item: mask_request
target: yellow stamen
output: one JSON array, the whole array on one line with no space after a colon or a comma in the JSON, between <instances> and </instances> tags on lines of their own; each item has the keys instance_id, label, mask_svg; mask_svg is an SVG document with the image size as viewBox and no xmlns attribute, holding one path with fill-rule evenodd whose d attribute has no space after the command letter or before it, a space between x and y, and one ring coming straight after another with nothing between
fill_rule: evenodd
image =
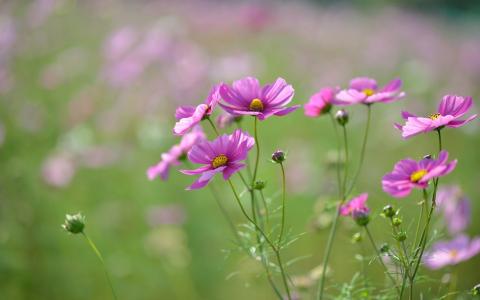
<instances>
[{"instance_id":1,"label":"yellow stamen","mask_svg":"<svg viewBox=\"0 0 480 300\"><path fill-rule=\"evenodd\" d=\"M219 155L213 159L212 164L213 168L217 168L226 165L228 162L228 157L226 155L222 154L220 155Z\"/></svg>"},{"instance_id":2,"label":"yellow stamen","mask_svg":"<svg viewBox=\"0 0 480 300\"><path fill-rule=\"evenodd\" d=\"M423 169L421 170L415 171L415 172L411 174L410 179L411 181L416 183L417 182L421 180L428 172L428 171Z\"/></svg>"},{"instance_id":3,"label":"yellow stamen","mask_svg":"<svg viewBox=\"0 0 480 300\"><path fill-rule=\"evenodd\" d=\"M371 96L376 92L372 89L366 88L368 89L364 89L362 92L367 96Z\"/></svg>"},{"instance_id":4,"label":"yellow stamen","mask_svg":"<svg viewBox=\"0 0 480 300\"><path fill-rule=\"evenodd\" d=\"M433 114L432 114L428 117L432 120L435 120L439 118L441 115L440 113L435 113Z\"/></svg>"},{"instance_id":5,"label":"yellow stamen","mask_svg":"<svg viewBox=\"0 0 480 300\"><path fill-rule=\"evenodd\" d=\"M264 110L264 106L261 100L257 98L256 98L252 100L249 106L250 110L259 112Z\"/></svg>"},{"instance_id":6,"label":"yellow stamen","mask_svg":"<svg viewBox=\"0 0 480 300\"><path fill-rule=\"evenodd\" d=\"M451 249L449 253L452 258L456 258L458 255L458 251L455 249Z\"/></svg>"}]
</instances>

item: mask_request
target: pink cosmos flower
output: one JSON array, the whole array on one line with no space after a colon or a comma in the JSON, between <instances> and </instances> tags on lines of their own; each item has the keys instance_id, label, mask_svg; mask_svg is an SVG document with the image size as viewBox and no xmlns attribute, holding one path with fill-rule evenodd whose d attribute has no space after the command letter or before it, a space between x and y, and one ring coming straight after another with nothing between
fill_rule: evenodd
<instances>
[{"instance_id":1,"label":"pink cosmos flower","mask_svg":"<svg viewBox=\"0 0 480 300\"><path fill-rule=\"evenodd\" d=\"M463 193L459 186L453 185L455 186L445 186L438 189L436 202L438 210L442 213L446 222L447 229L451 235L455 235L461 233L467 228L471 221L471 208L469 199Z\"/></svg>"},{"instance_id":2,"label":"pink cosmos flower","mask_svg":"<svg viewBox=\"0 0 480 300\"><path fill-rule=\"evenodd\" d=\"M196 107L192 106L181 106L176 110L175 117L177 121L173 130L174 134L179 135L183 135L198 124L205 118L211 115L214 109L220 100L219 87L221 85L215 85L211 90L205 101L201 104Z\"/></svg>"},{"instance_id":3,"label":"pink cosmos flower","mask_svg":"<svg viewBox=\"0 0 480 300\"><path fill-rule=\"evenodd\" d=\"M205 133L203 131L200 126L196 126L191 132L184 135L181 140L180 144L173 146L168 152L161 154L161 158L160 162L155 165L148 168L147 172L147 176L150 180L154 180L155 178L159 177L163 180L167 180L168 178L170 168L180 164L180 159L187 154L194 145L206 139Z\"/></svg>"},{"instance_id":4,"label":"pink cosmos flower","mask_svg":"<svg viewBox=\"0 0 480 300\"><path fill-rule=\"evenodd\" d=\"M349 88L338 93L332 103L336 105L351 105L359 103L367 104L371 104L379 102L388 103L402 98L405 96L405 92L401 91L402 83L401 79L395 79L391 81L385 86L379 89L375 80L367 77L358 77L351 80Z\"/></svg>"},{"instance_id":5,"label":"pink cosmos flower","mask_svg":"<svg viewBox=\"0 0 480 300\"><path fill-rule=\"evenodd\" d=\"M306 116L311 117L317 117L324 114L329 112L331 108L332 104L332 100L334 100L337 90L333 88L328 87L322 88L319 92L311 96L309 102L304 105L304 111Z\"/></svg>"},{"instance_id":6,"label":"pink cosmos flower","mask_svg":"<svg viewBox=\"0 0 480 300\"><path fill-rule=\"evenodd\" d=\"M368 198L368 193L364 193L352 199L348 202L340 207L340 215L345 216L351 216L355 218L355 216L360 214L364 215L369 213L370 209L366 206L366 202Z\"/></svg>"},{"instance_id":7,"label":"pink cosmos flower","mask_svg":"<svg viewBox=\"0 0 480 300\"><path fill-rule=\"evenodd\" d=\"M435 130L438 130L446 126L454 128L462 126L476 118L476 114L471 116L465 120L458 120L466 114L473 104L472 97L464 97L453 95L447 95L443 97L438 108L438 112L426 117L419 117L408 112L402 112L402 116L406 121L404 126L395 123L396 128L402 131L402 137L407 138L414 136L418 134Z\"/></svg>"},{"instance_id":8,"label":"pink cosmos flower","mask_svg":"<svg viewBox=\"0 0 480 300\"><path fill-rule=\"evenodd\" d=\"M480 253L480 237L477 237L471 240L465 235L461 235L450 241L443 241L435 243L430 250L425 253L424 262L427 267L435 270L450 265L455 265L468 260Z\"/></svg>"},{"instance_id":9,"label":"pink cosmos flower","mask_svg":"<svg viewBox=\"0 0 480 300\"><path fill-rule=\"evenodd\" d=\"M275 82L261 87L257 78L247 77L233 82L231 86L223 83L220 87L220 95L227 104L221 103L219 104L229 113L236 116L247 115L257 116L259 120L263 120L273 115L282 116L289 114L299 108L299 105L289 107L285 107L292 99L294 95L294 88L286 82L283 78L277 78Z\"/></svg>"},{"instance_id":10,"label":"pink cosmos flower","mask_svg":"<svg viewBox=\"0 0 480 300\"><path fill-rule=\"evenodd\" d=\"M382 180L383 190L391 195L391 196L399 198L408 196L413 188L425 189L431 179L449 174L456 167L457 159L447 163L448 157L448 151L441 151L438 158L439 159L425 158L418 162L409 158L402 160L395 164L393 171L385 175Z\"/></svg>"},{"instance_id":11,"label":"pink cosmos flower","mask_svg":"<svg viewBox=\"0 0 480 300\"><path fill-rule=\"evenodd\" d=\"M253 138L244 131L238 129L230 135L221 135L213 141L205 141L197 144L188 152L188 159L194 163L203 164L203 166L194 170L182 170L181 172L187 175L201 175L191 186L187 188L189 190L202 188L208 184L217 173L222 173L225 180L227 180L236 172L245 167L245 164L241 162L247 158L248 151L253 147L255 143Z\"/></svg>"}]
</instances>

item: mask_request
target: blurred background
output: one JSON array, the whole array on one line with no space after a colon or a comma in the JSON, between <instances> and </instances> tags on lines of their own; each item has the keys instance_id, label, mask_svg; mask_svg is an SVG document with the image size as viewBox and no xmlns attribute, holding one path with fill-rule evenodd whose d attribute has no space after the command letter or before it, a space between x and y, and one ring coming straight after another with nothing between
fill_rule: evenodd
<instances>
[{"instance_id":1,"label":"blurred background","mask_svg":"<svg viewBox=\"0 0 480 300\"><path fill-rule=\"evenodd\" d=\"M87 232L102 251L120 299L274 299L260 266L235 248L231 233L208 190L184 191L194 178L172 171L169 181L147 180L146 169L158 161L161 154L179 141L171 133L174 123L173 111L180 104L196 104L204 100L213 83L230 81L252 74L266 84L281 75L297 89L293 104L302 104L323 85L346 86L353 76L371 76L383 84L395 77L403 78L407 97L402 101L374 107L372 128L365 165L355 193L368 191L375 215L387 202L400 206L408 223L417 216L419 192L399 202L381 191L380 179L400 159L407 157L419 158L437 150L435 135L424 135L404 142L391 124L401 121L400 111L405 109L425 115L434 112L443 94L472 95L477 103L480 96L480 2L473 1L273 1L133 1L14 0L0 2L0 299L110 299L109 288L96 257L80 236L68 236L60 227L66 213L83 212L87 217ZM262 150L260 178L269 180L265 193L272 203L278 203L280 176L278 167L268 162L270 154L278 148L287 150L288 209L286 218L292 235L302 235L283 254L292 263L288 270L300 287L308 287L315 278L315 269L321 262L331 215L328 209L336 191L331 159L335 151L335 138L328 118L307 119L300 110L287 117L270 119L260 124ZM478 215L480 190L478 120L460 129L444 130L444 145L459 162L457 169L441 182L459 185L472 202L472 216ZM343 221L334 247L328 293L335 295L361 267L355 255L361 250L349 241L357 229L352 222ZM364 107L350 109L352 159L358 159L365 118ZM480 256L455 267L460 274L459 289L467 290L479 281ZM227 187L220 178L213 183L222 191L224 205L239 224L244 221ZM384 219L375 217L372 226L379 243L390 238ZM433 296L443 287L433 280L422 288ZM467 232L471 236L479 235L480 221L474 218ZM425 273L440 282L451 269ZM372 280L381 279L381 268L372 265ZM436 226L442 236L442 221L440 216ZM309 289L300 294L308 299ZM365 253L372 254L368 244Z\"/></svg>"}]
</instances>

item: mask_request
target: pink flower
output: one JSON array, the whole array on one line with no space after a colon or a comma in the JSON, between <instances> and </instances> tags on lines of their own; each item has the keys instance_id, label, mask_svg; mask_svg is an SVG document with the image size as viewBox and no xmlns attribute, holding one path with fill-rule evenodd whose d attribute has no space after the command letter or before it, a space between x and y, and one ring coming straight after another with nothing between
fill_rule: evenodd
<instances>
[{"instance_id":1,"label":"pink flower","mask_svg":"<svg viewBox=\"0 0 480 300\"><path fill-rule=\"evenodd\" d=\"M205 118L211 115L214 109L220 100L219 85L212 88L204 103L201 104L196 107L192 106L181 106L176 110L175 117L177 121L173 130L174 134L179 135L183 135L191 129L198 124Z\"/></svg>"},{"instance_id":2,"label":"pink flower","mask_svg":"<svg viewBox=\"0 0 480 300\"><path fill-rule=\"evenodd\" d=\"M213 141L205 141L195 145L188 153L188 159L194 163L203 164L203 166L194 170L182 170L181 172L187 175L201 175L191 186L187 188L189 190L202 188L208 184L217 173L222 173L224 180L228 180L233 174L245 167L245 164L241 162L247 158L248 151L252 148L255 142L251 136L239 129L238 129L230 135L224 135L220 136Z\"/></svg>"},{"instance_id":3,"label":"pink flower","mask_svg":"<svg viewBox=\"0 0 480 300\"><path fill-rule=\"evenodd\" d=\"M459 186L453 185L455 186L445 186L438 189L436 202L439 210L443 214L448 231L451 235L455 235L461 233L467 228L471 221L471 208L469 199L463 193Z\"/></svg>"},{"instance_id":4,"label":"pink flower","mask_svg":"<svg viewBox=\"0 0 480 300\"><path fill-rule=\"evenodd\" d=\"M191 132L184 135L181 140L180 144L173 146L168 152L161 154L161 158L160 162L155 165L148 168L147 173L147 177L152 180L159 177L163 180L168 180L169 171L172 166L176 166L180 164L180 159L187 154L194 145L206 139L206 137L201 127L197 126Z\"/></svg>"},{"instance_id":5,"label":"pink flower","mask_svg":"<svg viewBox=\"0 0 480 300\"><path fill-rule=\"evenodd\" d=\"M406 94L401 90L402 82L400 79L395 79L391 81L385 86L382 88L378 89L377 82L373 79L366 77L359 77L351 80L349 88L338 93L332 103L336 105L350 105L359 103L370 104L379 102L388 103L403 98Z\"/></svg>"},{"instance_id":6,"label":"pink flower","mask_svg":"<svg viewBox=\"0 0 480 300\"><path fill-rule=\"evenodd\" d=\"M309 102L304 105L305 115L309 117L317 117L324 114L329 112L331 108L332 104L331 103L334 99L337 91L333 88L327 87L322 89L317 93L311 96Z\"/></svg>"},{"instance_id":7,"label":"pink flower","mask_svg":"<svg viewBox=\"0 0 480 300\"><path fill-rule=\"evenodd\" d=\"M430 250L425 253L424 262L427 267L435 270L450 265L455 265L468 260L480 253L480 237L477 237L471 240L465 235L461 235L450 241L443 241L435 243Z\"/></svg>"},{"instance_id":8,"label":"pink flower","mask_svg":"<svg viewBox=\"0 0 480 300\"><path fill-rule=\"evenodd\" d=\"M441 151L438 158L439 159L425 158L418 162L409 158L402 160L395 164L393 171L385 175L382 180L383 190L393 196L399 198L408 196L413 188L425 189L431 179L449 174L456 167L457 159L447 163L448 157L448 151Z\"/></svg>"},{"instance_id":9,"label":"pink flower","mask_svg":"<svg viewBox=\"0 0 480 300\"><path fill-rule=\"evenodd\" d=\"M220 95L227 104L221 103L219 104L229 113L236 116L247 115L257 116L259 120L263 120L273 115L282 116L289 114L299 108L299 105L289 107L285 107L292 99L294 95L294 90L292 86L286 83L285 79L279 78L273 83L261 87L257 78L247 77L233 82L232 86L223 83L220 88Z\"/></svg>"},{"instance_id":10,"label":"pink flower","mask_svg":"<svg viewBox=\"0 0 480 300\"><path fill-rule=\"evenodd\" d=\"M477 117L476 113L465 120L457 120L466 114L473 104L472 97L464 97L452 95L447 95L443 97L438 108L438 112L430 115L429 117L418 117L408 112L402 112L402 116L406 121L404 126L395 123L396 128L402 131L402 137L407 138L414 136L418 134L435 130L438 130L446 126L454 128L462 126L469 122Z\"/></svg>"},{"instance_id":11,"label":"pink flower","mask_svg":"<svg viewBox=\"0 0 480 300\"><path fill-rule=\"evenodd\" d=\"M366 202L368 198L368 193L364 193L352 199L348 202L340 207L340 215L345 216L354 216L355 214L362 213L366 214L369 212L369 208L366 206Z\"/></svg>"}]
</instances>

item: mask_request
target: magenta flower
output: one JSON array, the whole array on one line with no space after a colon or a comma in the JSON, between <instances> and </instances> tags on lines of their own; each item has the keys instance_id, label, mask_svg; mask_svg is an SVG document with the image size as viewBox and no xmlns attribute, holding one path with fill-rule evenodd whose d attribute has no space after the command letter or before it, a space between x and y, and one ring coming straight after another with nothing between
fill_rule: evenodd
<instances>
[{"instance_id":1,"label":"magenta flower","mask_svg":"<svg viewBox=\"0 0 480 300\"><path fill-rule=\"evenodd\" d=\"M358 214L368 214L370 210L369 209L366 205L366 202L368 198L368 193L364 193L352 199L348 202L340 207L340 215L345 216L351 216L353 217Z\"/></svg>"},{"instance_id":2,"label":"magenta flower","mask_svg":"<svg viewBox=\"0 0 480 300\"><path fill-rule=\"evenodd\" d=\"M238 129L230 135L221 135L213 141L205 141L195 145L188 153L188 159L194 163L203 164L203 166L194 170L182 170L181 172L187 175L201 175L191 186L187 188L189 190L202 188L210 182L215 174L222 173L225 180L227 180L236 172L245 167L245 164L241 162L247 158L248 151L252 148L255 143L253 138L245 132Z\"/></svg>"},{"instance_id":3,"label":"magenta flower","mask_svg":"<svg viewBox=\"0 0 480 300\"><path fill-rule=\"evenodd\" d=\"M284 107L293 100L294 90L292 86L286 83L285 79L279 78L273 83L260 87L258 79L251 77L247 77L236 81L230 86L226 84L222 84L220 88L220 95L227 104L221 103L219 104L229 113L236 116L247 115L257 116L259 120L263 120L273 115L279 116L283 116L288 114L299 108L299 105L288 107Z\"/></svg>"},{"instance_id":4,"label":"magenta flower","mask_svg":"<svg viewBox=\"0 0 480 300\"><path fill-rule=\"evenodd\" d=\"M219 85L215 85L211 90L205 101L201 104L196 107L192 106L181 106L177 108L175 115L177 122L173 130L174 134L179 135L183 135L191 129L198 124L205 118L211 115L214 109L221 99L219 92Z\"/></svg>"},{"instance_id":5,"label":"magenta flower","mask_svg":"<svg viewBox=\"0 0 480 300\"><path fill-rule=\"evenodd\" d=\"M430 250L427 251L423 260L425 264L428 268L436 270L449 265L455 265L468 260L480 253L480 237L477 237L471 240L465 235L461 235L450 241L443 241L435 243Z\"/></svg>"},{"instance_id":6,"label":"magenta flower","mask_svg":"<svg viewBox=\"0 0 480 300\"><path fill-rule=\"evenodd\" d=\"M148 168L147 173L147 177L152 180L159 177L163 180L168 180L169 171L172 166L176 166L180 164L180 160L188 153L194 145L206 139L205 133L203 131L200 126L196 126L191 132L184 135L181 140L180 144L173 146L168 152L161 154L161 158L160 162L155 165Z\"/></svg>"},{"instance_id":7,"label":"magenta flower","mask_svg":"<svg viewBox=\"0 0 480 300\"><path fill-rule=\"evenodd\" d=\"M426 117L419 117L407 112L402 112L402 116L406 121L404 126L395 123L396 128L402 131L402 137L407 138L414 136L418 134L440 129L446 126L454 128L462 126L476 118L476 114L471 116L465 120L459 120L459 118L463 117L471 107L473 103L472 97L464 97L452 95L447 95L443 97L438 108L438 112Z\"/></svg>"},{"instance_id":8,"label":"magenta flower","mask_svg":"<svg viewBox=\"0 0 480 300\"><path fill-rule=\"evenodd\" d=\"M366 77L359 77L351 80L349 88L338 93L332 103L336 105L351 105L359 103L367 104L371 104L379 102L388 103L403 98L406 94L401 90L402 82L400 79L395 79L391 81L385 86L382 88L378 89L377 82L373 79Z\"/></svg>"},{"instance_id":9,"label":"magenta flower","mask_svg":"<svg viewBox=\"0 0 480 300\"><path fill-rule=\"evenodd\" d=\"M451 235L455 235L461 233L467 228L471 221L471 208L469 199L464 195L459 186L445 186L438 189L436 201L438 210L442 213L446 222L447 229Z\"/></svg>"},{"instance_id":10,"label":"magenta flower","mask_svg":"<svg viewBox=\"0 0 480 300\"><path fill-rule=\"evenodd\" d=\"M438 158L439 159L425 158L418 162L409 158L402 160L395 164L393 171L385 175L382 180L383 190L393 196L399 198L408 196L413 188L425 189L431 179L449 174L456 167L457 159L447 163L448 157L448 151L441 151Z\"/></svg>"},{"instance_id":11,"label":"magenta flower","mask_svg":"<svg viewBox=\"0 0 480 300\"><path fill-rule=\"evenodd\" d=\"M304 105L304 111L306 116L311 117L317 117L324 114L329 112L331 108L332 104L330 103L334 100L337 90L333 88L327 87L326 88L322 88L319 92L311 96L309 102Z\"/></svg>"}]
</instances>

